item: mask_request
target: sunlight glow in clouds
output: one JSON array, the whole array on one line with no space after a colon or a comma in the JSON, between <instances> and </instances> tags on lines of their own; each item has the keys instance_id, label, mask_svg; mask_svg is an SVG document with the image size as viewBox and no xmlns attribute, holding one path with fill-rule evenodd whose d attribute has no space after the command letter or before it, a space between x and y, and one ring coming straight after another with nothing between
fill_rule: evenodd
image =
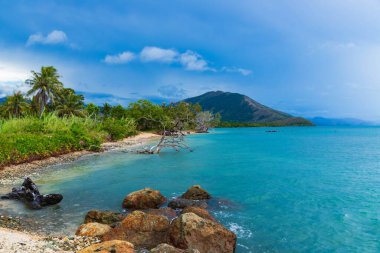
<instances>
[{"instance_id":1,"label":"sunlight glow in clouds","mask_svg":"<svg viewBox=\"0 0 380 253\"><path fill-rule=\"evenodd\" d=\"M66 33L62 31L56 30L54 30L51 32L46 36L43 35L39 33L30 35L26 44L28 46L30 46L34 44L62 44L66 43L68 39Z\"/></svg>"}]
</instances>

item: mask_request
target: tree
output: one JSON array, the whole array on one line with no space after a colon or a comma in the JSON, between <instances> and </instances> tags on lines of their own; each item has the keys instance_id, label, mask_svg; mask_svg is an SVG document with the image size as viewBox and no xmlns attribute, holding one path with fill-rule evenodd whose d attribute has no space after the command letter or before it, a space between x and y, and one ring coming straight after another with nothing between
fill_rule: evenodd
<instances>
[{"instance_id":1,"label":"tree","mask_svg":"<svg viewBox=\"0 0 380 253\"><path fill-rule=\"evenodd\" d=\"M100 112L104 115L102 116L106 118L110 116L112 107L110 104L106 103L104 103L102 108L101 108Z\"/></svg>"},{"instance_id":2,"label":"tree","mask_svg":"<svg viewBox=\"0 0 380 253\"><path fill-rule=\"evenodd\" d=\"M97 115L99 114L100 110L99 106L96 105L92 103L91 103L87 104L87 105L85 109L88 115L91 117L96 119Z\"/></svg>"},{"instance_id":3,"label":"tree","mask_svg":"<svg viewBox=\"0 0 380 253\"><path fill-rule=\"evenodd\" d=\"M14 92L13 95L7 97L7 98L5 102L3 106L2 104L2 109L4 116L11 117L19 117L23 115L29 110L30 106L23 94L19 91L18 92Z\"/></svg>"},{"instance_id":4,"label":"tree","mask_svg":"<svg viewBox=\"0 0 380 253\"><path fill-rule=\"evenodd\" d=\"M111 109L110 116L113 118L120 119L125 118L126 114L126 110L120 105L116 105L118 106L113 106Z\"/></svg>"},{"instance_id":5,"label":"tree","mask_svg":"<svg viewBox=\"0 0 380 253\"><path fill-rule=\"evenodd\" d=\"M83 117L84 115L83 108L84 110L84 102L83 104L84 99L83 95L79 95L75 94L75 91L71 89L62 89L59 96L59 103L56 108L56 113L57 111L58 116L74 116Z\"/></svg>"},{"instance_id":6,"label":"tree","mask_svg":"<svg viewBox=\"0 0 380 253\"><path fill-rule=\"evenodd\" d=\"M38 110L39 117L41 118L45 110L46 105L50 102L54 105L55 100L58 96L60 91L63 87L63 84L59 80L60 76L55 68L51 66L46 67L41 67L41 72L32 71L32 77L25 82L31 86L31 90L26 95L31 95L33 94L37 101L39 107Z\"/></svg>"},{"instance_id":7,"label":"tree","mask_svg":"<svg viewBox=\"0 0 380 253\"><path fill-rule=\"evenodd\" d=\"M212 127L214 127L218 125L220 121L220 114L218 113L215 115L208 111L203 111L205 112L198 112L196 116L196 125L195 130L200 133L207 133L209 128Z\"/></svg>"}]
</instances>

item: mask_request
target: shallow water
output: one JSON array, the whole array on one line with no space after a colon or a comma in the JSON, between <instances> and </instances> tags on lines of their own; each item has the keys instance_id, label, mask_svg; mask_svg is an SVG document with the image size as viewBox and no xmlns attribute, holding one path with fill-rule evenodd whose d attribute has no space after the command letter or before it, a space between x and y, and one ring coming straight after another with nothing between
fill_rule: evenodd
<instances>
[{"instance_id":1,"label":"shallow water","mask_svg":"<svg viewBox=\"0 0 380 253\"><path fill-rule=\"evenodd\" d=\"M146 187L158 189L169 198L180 194L193 184L200 184L216 197L225 200L225 205L212 211L218 220L238 235L237 253L250 252L380 252L380 128L342 128L306 127L302 128L278 128L278 133L268 133L262 128L217 129L210 134L189 136L187 140L194 152L164 152L159 155L138 155L120 152L108 153L84 158L70 164L55 166L41 179L36 180L42 193L63 193L64 201L58 206L36 211L26 210L23 205L13 202L1 202L2 213L9 213L28 217L38 221L44 227L55 233L72 232L83 220L84 214L91 209L108 209L121 211L121 203L124 196L129 192ZM9 186L0 186L0 193L4 193Z\"/></svg>"}]
</instances>

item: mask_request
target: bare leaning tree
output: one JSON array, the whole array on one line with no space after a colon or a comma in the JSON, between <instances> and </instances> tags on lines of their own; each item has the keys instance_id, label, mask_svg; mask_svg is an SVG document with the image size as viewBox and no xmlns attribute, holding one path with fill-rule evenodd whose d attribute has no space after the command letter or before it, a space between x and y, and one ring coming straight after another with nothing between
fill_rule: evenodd
<instances>
[{"instance_id":1,"label":"bare leaning tree","mask_svg":"<svg viewBox=\"0 0 380 253\"><path fill-rule=\"evenodd\" d=\"M150 147L146 147L141 150L136 151L141 154L156 154L160 153L162 149L171 148L177 151L184 149L188 150L192 153L192 149L186 144L185 137L186 136L185 129L186 121L185 123L181 117L170 117L164 114L157 116L157 113L156 116L150 115L141 117L141 119L158 124L160 127L160 132L161 138L157 144Z\"/></svg>"}]
</instances>

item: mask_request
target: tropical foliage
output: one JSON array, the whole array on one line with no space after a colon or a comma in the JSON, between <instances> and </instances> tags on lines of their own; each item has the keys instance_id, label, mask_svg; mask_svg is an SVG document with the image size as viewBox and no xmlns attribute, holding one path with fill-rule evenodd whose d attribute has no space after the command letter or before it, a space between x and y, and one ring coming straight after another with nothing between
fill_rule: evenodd
<instances>
[{"instance_id":1,"label":"tropical foliage","mask_svg":"<svg viewBox=\"0 0 380 253\"><path fill-rule=\"evenodd\" d=\"M51 66L41 68L40 72L32 71L32 76L25 82L31 86L25 97L21 92L16 92L12 95L7 97L4 103L0 105L0 167L9 164L13 164L83 149L94 150L99 150L101 142L118 140L133 135L138 131L154 131L159 133L199 128L199 119L202 114L202 108L197 104L193 105L185 102L158 105L146 100L140 100L130 104L126 108L120 105L111 105L107 103L101 106L90 103L85 105L84 96L76 93L73 89L65 88L56 69ZM202 123L211 126L212 122ZM209 116L214 119L213 115Z\"/></svg>"}]
</instances>

